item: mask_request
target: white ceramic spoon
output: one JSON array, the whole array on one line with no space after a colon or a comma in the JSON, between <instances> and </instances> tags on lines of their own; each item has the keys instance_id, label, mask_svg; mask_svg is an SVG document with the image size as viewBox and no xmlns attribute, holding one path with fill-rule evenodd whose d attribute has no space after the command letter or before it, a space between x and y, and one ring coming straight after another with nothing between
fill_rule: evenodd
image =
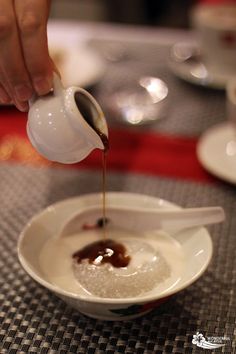
<instances>
[{"instance_id":1,"label":"white ceramic spoon","mask_svg":"<svg viewBox=\"0 0 236 354\"><path fill-rule=\"evenodd\" d=\"M106 217L108 220L108 225L116 226L120 228L124 228L128 230L137 231L148 231L161 229L167 231L175 231L191 227L200 226L222 222L225 218L224 210L220 207L204 207L200 208L178 209L172 208L174 209L135 208L116 206L108 206L106 209ZM101 206L95 206L91 207L88 207L73 215L68 219L61 231L59 237L70 235L82 230L84 225L96 225L99 218L102 222L102 210Z\"/></svg>"}]
</instances>

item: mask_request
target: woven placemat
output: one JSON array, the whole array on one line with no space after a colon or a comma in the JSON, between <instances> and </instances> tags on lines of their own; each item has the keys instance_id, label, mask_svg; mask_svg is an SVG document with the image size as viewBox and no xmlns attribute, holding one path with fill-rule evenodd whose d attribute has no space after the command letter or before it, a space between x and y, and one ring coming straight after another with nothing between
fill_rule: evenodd
<instances>
[{"instance_id":1,"label":"woven placemat","mask_svg":"<svg viewBox=\"0 0 236 354\"><path fill-rule=\"evenodd\" d=\"M114 62L108 61L106 67L106 72L103 78L93 91L93 93L101 104L110 126L122 126L121 120L112 114L110 108L112 95L119 90L130 86L142 76L152 76L157 77L165 81L169 89L169 91L166 114L164 118L146 126L134 127L142 131L150 129L159 132L171 134L179 134L189 136L198 135L214 124L221 122L226 120L225 93L221 91L204 88L187 83L176 77L171 71L169 66L171 45L158 44L158 37L157 44L149 43L140 43L134 42L126 43L124 37L124 42L118 43L124 51L124 56ZM103 56L107 49L110 45L110 41L102 40L93 40L93 45ZM134 129L133 125L130 129Z\"/></svg>"},{"instance_id":2,"label":"woven placemat","mask_svg":"<svg viewBox=\"0 0 236 354\"><path fill-rule=\"evenodd\" d=\"M1 164L0 169L0 256L0 350L0 354L29 353L154 353L201 353L205 351L192 343L193 336L198 331L208 337L225 337L225 347L211 352L235 353L236 340L235 335L236 311L236 259L235 255L236 243L236 220L234 216L236 207L236 189L223 183L216 186L199 184L138 175L108 174L108 190L137 192L168 199L183 206L222 205L225 209L227 216L227 222L209 227L214 245L214 254L213 259L206 273L195 283L149 314L135 320L123 322L115 322L101 321L88 318L75 311L51 293L33 281L24 271L18 262L16 246L19 233L32 215L46 206L56 201L73 196L100 191L101 173L97 172L44 168L40 169L15 165Z\"/></svg>"}]
</instances>

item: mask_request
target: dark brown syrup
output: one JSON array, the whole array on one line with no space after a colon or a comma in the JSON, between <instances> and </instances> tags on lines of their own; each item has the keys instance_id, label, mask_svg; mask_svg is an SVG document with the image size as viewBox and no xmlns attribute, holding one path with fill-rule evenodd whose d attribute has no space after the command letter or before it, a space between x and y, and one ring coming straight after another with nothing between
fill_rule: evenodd
<instances>
[{"instance_id":1,"label":"dark brown syrup","mask_svg":"<svg viewBox=\"0 0 236 354\"><path fill-rule=\"evenodd\" d=\"M99 265L100 264L109 263L113 266L118 268L125 267L129 264L130 260L130 256L126 255L126 248L122 244L110 239L105 240L97 241L87 245L80 250L74 253L72 257L77 263L81 263L84 259L88 259L90 264L95 264Z\"/></svg>"},{"instance_id":2,"label":"dark brown syrup","mask_svg":"<svg viewBox=\"0 0 236 354\"><path fill-rule=\"evenodd\" d=\"M107 136L99 130L97 126L94 123L93 114L94 116L93 111L95 109L91 104L91 102L87 96L79 92L75 92L74 96L76 104L82 115L86 121L94 130L99 136L103 144L104 148L102 156L102 189L103 199L102 206L103 232L104 240L106 237L106 184L106 173L107 159L107 155L109 148L109 141Z\"/></svg>"},{"instance_id":3,"label":"dark brown syrup","mask_svg":"<svg viewBox=\"0 0 236 354\"><path fill-rule=\"evenodd\" d=\"M75 101L78 108L86 121L94 130L99 136L104 146L104 149L102 155L102 192L103 196L102 203L102 217L97 222L97 226L103 229L103 240L91 243L80 250L74 253L72 257L79 263L84 259L88 259L89 263L100 264L109 263L115 267L125 267L129 264L130 260L130 256L126 255L126 250L125 246L110 239L107 240L106 227L109 221L106 216L106 189L107 159L107 155L109 148L109 142L108 137L104 134L95 126L93 118L93 113L91 103L86 96L80 93L81 92L76 92L74 98L75 96Z\"/></svg>"},{"instance_id":4,"label":"dark brown syrup","mask_svg":"<svg viewBox=\"0 0 236 354\"><path fill-rule=\"evenodd\" d=\"M91 101L84 95L79 92L75 92L74 98L77 106L82 115L86 121L93 129L99 136L104 146L104 152L107 152L109 149L109 141L107 136L99 130L97 126L95 126L93 116L93 109L96 109L91 105Z\"/></svg>"}]
</instances>

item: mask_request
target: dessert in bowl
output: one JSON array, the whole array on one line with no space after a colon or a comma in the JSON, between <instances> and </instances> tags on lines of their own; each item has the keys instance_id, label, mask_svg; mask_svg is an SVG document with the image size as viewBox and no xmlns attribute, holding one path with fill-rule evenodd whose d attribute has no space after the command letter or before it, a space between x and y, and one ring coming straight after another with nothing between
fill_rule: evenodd
<instances>
[{"instance_id":1,"label":"dessert in bowl","mask_svg":"<svg viewBox=\"0 0 236 354\"><path fill-rule=\"evenodd\" d=\"M50 206L32 218L21 233L18 244L18 253L20 262L27 273L35 280L82 313L91 317L106 320L120 320L134 318L146 313L166 300L172 295L187 287L201 276L209 264L212 254L212 242L208 231L203 227L189 228L178 232L158 230L143 232L107 227L106 232L109 239L125 246L126 252L125 257L130 257L131 261L128 266L117 267L110 264L97 265L87 260L81 260L78 250L85 250L87 245L93 242L98 243L103 239L103 229L95 228L91 225L86 225L83 230L65 237L58 237L65 223L71 215L85 208L102 205L102 194L89 194L62 201ZM120 192L108 192L106 196L107 209L111 206L120 206L164 209L165 208L179 208L173 204L161 199L140 194Z\"/></svg>"}]
</instances>

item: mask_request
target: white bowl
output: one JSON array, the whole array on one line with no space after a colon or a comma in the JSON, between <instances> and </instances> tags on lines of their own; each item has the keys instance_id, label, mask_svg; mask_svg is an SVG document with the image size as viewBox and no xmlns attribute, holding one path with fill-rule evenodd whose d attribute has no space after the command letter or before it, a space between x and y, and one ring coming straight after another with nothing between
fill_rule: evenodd
<instances>
[{"instance_id":1,"label":"white bowl","mask_svg":"<svg viewBox=\"0 0 236 354\"><path fill-rule=\"evenodd\" d=\"M183 263L181 267L174 263L175 257L174 253L168 259L166 254L162 252L163 256L169 264L175 276L171 275L168 281L141 296L126 298L101 298L94 296L87 296L66 290L51 282L41 267L39 259L43 247L48 240L57 236L68 217L86 206L102 205L102 194L90 194L82 196L73 198L62 201L50 206L32 218L21 233L18 244L18 256L21 264L25 270L32 278L45 287L53 292L59 297L82 313L94 318L106 320L120 320L134 318L142 315L148 312L166 300L172 295L187 287L199 278L207 268L212 256L212 242L208 232L204 227L190 229L170 235L161 234L157 232L152 233L152 237L164 244L168 254L168 243L170 239L176 249L181 253L181 258ZM118 205L164 208L173 207L174 205L162 199L139 194L120 192L107 192L107 205Z\"/></svg>"}]
</instances>

